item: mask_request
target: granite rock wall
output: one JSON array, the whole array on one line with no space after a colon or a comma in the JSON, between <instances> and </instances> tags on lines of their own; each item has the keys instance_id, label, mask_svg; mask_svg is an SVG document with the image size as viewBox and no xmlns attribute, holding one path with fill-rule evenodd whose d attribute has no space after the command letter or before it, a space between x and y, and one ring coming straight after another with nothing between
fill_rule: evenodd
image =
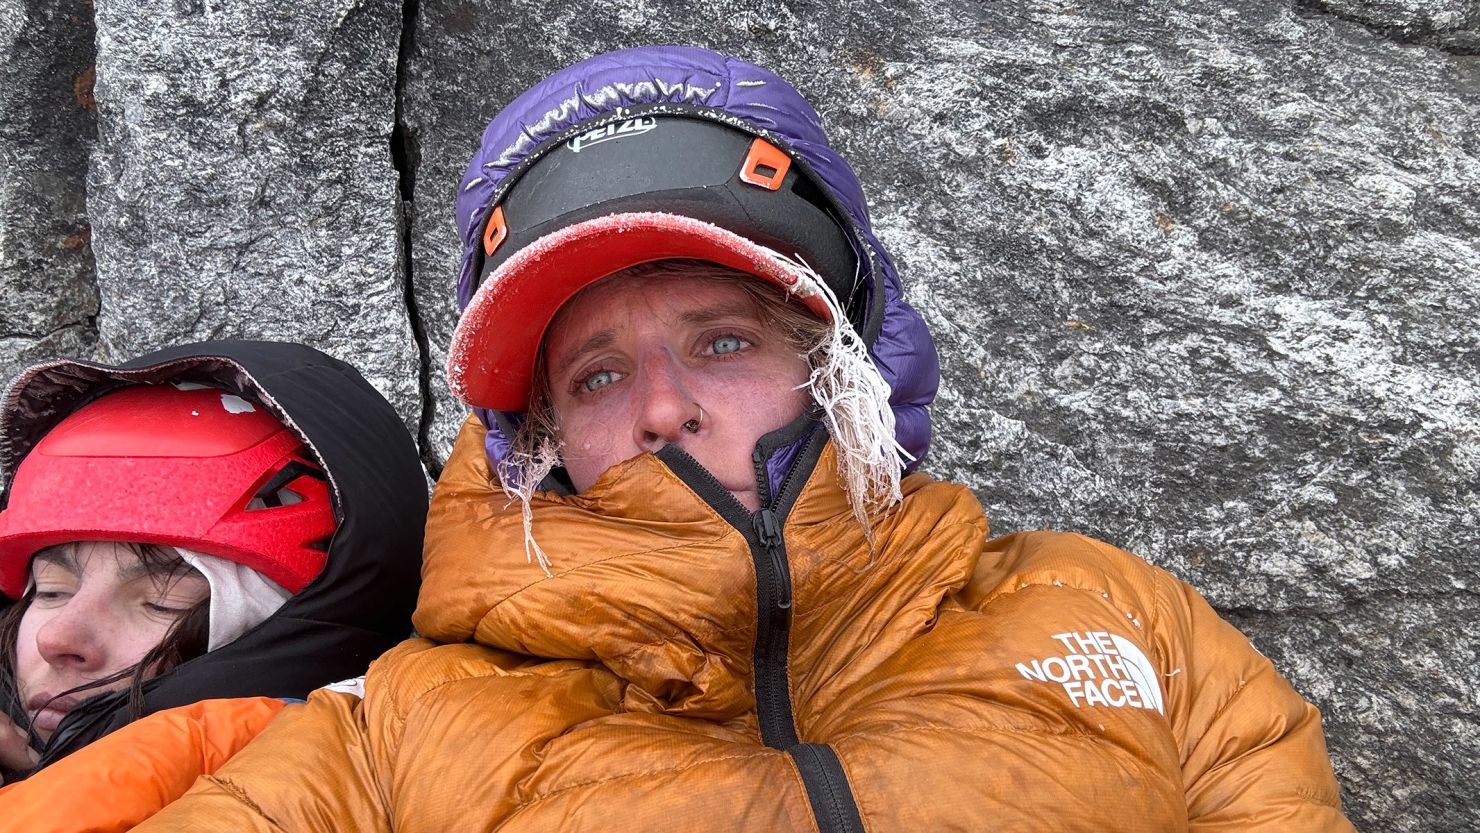
<instances>
[{"instance_id":1,"label":"granite rock wall","mask_svg":"<svg viewBox=\"0 0 1480 833\"><path fill-rule=\"evenodd\" d=\"M1480 0L1301 0L1307 7L1367 26L1381 34L1401 42L1426 44L1461 55L1480 55Z\"/></svg>"},{"instance_id":2,"label":"granite rock wall","mask_svg":"<svg viewBox=\"0 0 1480 833\"><path fill-rule=\"evenodd\" d=\"M90 5L84 0L0 0L0 369L7 377L22 365L56 355L87 355L95 350L98 298L86 206L86 174L97 129L92 91L94 27Z\"/></svg>"},{"instance_id":3,"label":"granite rock wall","mask_svg":"<svg viewBox=\"0 0 1480 833\"><path fill-rule=\"evenodd\" d=\"M695 42L773 66L812 98L869 189L875 221L941 345L945 376L928 470L972 485L999 533L1042 527L1079 530L1133 550L1193 583L1321 708L1348 812L1362 831L1464 831L1480 828L1480 635L1480 335L1480 6L1473 0L1180 0L853 2L507 2L346 0L326 5L205 0L163 2L0 0L0 102L16 117L0 120L0 372L57 352L115 359L181 338L264 335L302 339L356 363L401 409L435 475L463 413L439 375L455 319L452 193L483 124L507 99L551 70L601 50L652 42Z\"/></svg>"}]
</instances>

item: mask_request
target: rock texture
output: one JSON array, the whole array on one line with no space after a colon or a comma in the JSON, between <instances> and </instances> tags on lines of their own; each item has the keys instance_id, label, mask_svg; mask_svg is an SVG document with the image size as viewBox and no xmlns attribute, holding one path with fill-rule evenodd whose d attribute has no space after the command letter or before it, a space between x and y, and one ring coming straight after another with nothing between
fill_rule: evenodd
<instances>
[{"instance_id":1,"label":"rock texture","mask_svg":"<svg viewBox=\"0 0 1480 833\"><path fill-rule=\"evenodd\" d=\"M1301 0L1308 7L1368 26L1380 33L1398 40L1433 45L1459 54L1480 55L1480 0Z\"/></svg>"},{"instance_id":2,"label":"rock texture","mask_svg":"<svg viewBox=\"0 0 1480 833\"><path fill-rule=\"evenodd\" d=\"M1134 550L1195 584L1321 708L1349 813L1362 831L1461 831L1480 828L1480 599L1480 335L1480 74L1477 0L1121 0L694 3L422 0L404 5L98 0L98 137L87 187L92 249L78 195L92 118L72 84L92 61L59 0L0 1L0 100L13 116L0 122L0 275L5 276L0 370L56 349L120 357L173 339L255 334L304 339L361 365L419 429L434 473L465 410L448 395L439 371L455 320L453 190L483 125L506 100L550 71L600 50L658 41L701 43L771 65L812 97L871 193L876 221L941 345L946 370L929 470L973 485L999 532L1038 527L1077 529Z\"/></svg>"},{"instance_id":3,"label":"rock texture","mask_svg":"<svg viewBox=\"0 0 1480 833\"><path fill-rule=\"evenodd\" d=\"M387 0L336 0L314 3L219 0L97 0L99 138L88 188L103 314L99 319L100 356L117 360L174 340L225 337L271 337L302 340L358 365L372 383L400 406L413 431L421 421L420 360L405 301L401 196L390 149L402 7Z\"/></svg>"},{"instance_id":4,"label":"rock texture","mask_svg":"<svg viewBox=\"0 0 1480 833\"><path fill-rule=\"evenodd\" d=\"M93 20L86 0L0 0L0 165L0 375L7 379L27 364L59 354L76 355L89 353L96 338L94 319L98 311L85 203L88 154L96 132L92 86Z\"/></svg>"}]
</instances>

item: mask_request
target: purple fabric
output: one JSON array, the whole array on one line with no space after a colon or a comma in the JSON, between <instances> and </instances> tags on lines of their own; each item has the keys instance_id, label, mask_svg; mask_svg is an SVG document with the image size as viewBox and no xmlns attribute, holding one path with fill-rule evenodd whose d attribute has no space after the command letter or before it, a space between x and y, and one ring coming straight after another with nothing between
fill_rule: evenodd
<instances>
[{"instance_id":1,"label":"purple fabric","mask_svg":"<svg viewBox=\"0 0 1480 833\"><path fill-rule=\"evenodd\" d=\"M881 329L872 349L874 359L891 390L899 443L919 460L929 446L931 428L926 407L934 398L940 377L935 346L921 317L905 300L895 265L873 234L861 186L848 163L832 150L815 110L791 85L764 68L699 47L650 46L605 53L558 71L526 91L497 114L484 131L480 147L467 168L457 198L457 218L464 247L458 286L459 304L465 307L472 294L472 247L480 244L478 223L502 178L544 139L577 123L625 106L672 102L715 106L777 135L806 159L860 228L885 272L885 311ZM508 444L501 438L489 437L488 452L496 465ZM777 454L790 460L795 448ZM486 425L494 425L488 414L480 414ZM769 467L776 486L775 459Z\"/></svg>"},{"instance_id":2,"label":"purple fabric","mask_svg":"<svg viewBox=\"0 0 1480 833\"><path fill-rule=\"evenodd\" d=\"M767 470L768 480L773 496L779 491L780 485L791 465L805 444L807 438L803 437L792 443L775 451L767 461Z\"/></svg>"},{"instance_id":3,"label":"purple fabric","mask_svg":"<svg viewBox=\"0 0 1480 833\"><path fill-rule=\"evenodd\" d=\"M486 453L495 473L497 473L499 464L509 453L511 444L497 425L492 412L487 409L478 408L474 410L486 429L485 440L485 449Z\"/></svg>"}]
</instances>

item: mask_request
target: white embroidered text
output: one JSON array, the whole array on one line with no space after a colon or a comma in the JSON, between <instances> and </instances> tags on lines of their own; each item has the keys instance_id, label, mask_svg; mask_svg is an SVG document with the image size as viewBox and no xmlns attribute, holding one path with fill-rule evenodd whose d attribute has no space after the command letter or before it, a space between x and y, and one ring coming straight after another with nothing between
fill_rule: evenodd
<instances>
[{"instance_id":1,"label":"white embroidered text","mask_svg":"<svg viewBox=\"0 0 1480 833\"><path fill-rule=\"evenodd\" d=\"M1025 679L1060 684L1075 707L1103 706L1141 708L1164 713L1163 699L1156 671L1144 653L1129 639L1103 631L1055 633L1052 638L1064 646L1065 654L1016 664L1016 668Z\"/></svg>"}]
</instances>

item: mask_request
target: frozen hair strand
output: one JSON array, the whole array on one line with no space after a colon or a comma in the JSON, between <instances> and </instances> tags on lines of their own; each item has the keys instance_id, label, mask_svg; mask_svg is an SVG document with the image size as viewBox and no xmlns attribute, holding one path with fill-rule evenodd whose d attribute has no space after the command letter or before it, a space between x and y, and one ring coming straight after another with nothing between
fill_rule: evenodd
<instances>
[{"instance_id":1,"label":"frozen hair strand","mask_svg":"<svg viewBox=\"0 0 1480 833\"><path fill-rule=\"evenodd\" d=\"M537 564L547 576L552 575L548 558L534 537L532 501L534 492L556 467L562 464L558 424L549 393L542 348L536 362L530 409L510 440L509 451L498 465L498 477L502 488L511 503L518 500L521 508L526 561Z\"/></svg>"},{"instance_id":2,"label":"frozen hair strand","mask_svg":"<svg viewBox=\"0 0 1480 833\"><path fill-rule=\"evenodd\" d=\"M804 386L820 408L827 428L834 441L838 471L857 521L872 541L869 514L891 507L902 500L900 482L903 463L914 458L897 442L895 416L889 401L891 392L837 298L824 280L799 256L794 260L768 249L768 253L798 276L793 293L816 293L823 298L832 316L826 337L805 356L812 370Z\"/></svg>"}]
</instances>

